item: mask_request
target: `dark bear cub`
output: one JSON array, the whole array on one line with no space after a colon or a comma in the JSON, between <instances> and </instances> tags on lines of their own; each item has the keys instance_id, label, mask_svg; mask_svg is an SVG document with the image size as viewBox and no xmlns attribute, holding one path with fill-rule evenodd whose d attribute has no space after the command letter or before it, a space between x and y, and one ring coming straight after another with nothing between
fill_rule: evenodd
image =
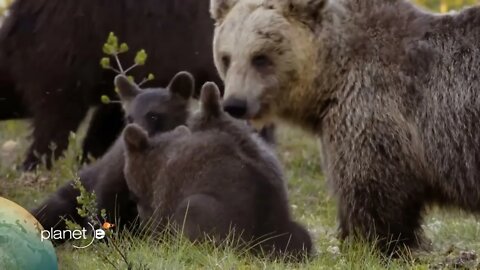
<instances>
[{"instance_id":1,"label":"dark bear cub","mask_svg":"<svg viewBox=\"0 0 480 270\"><path fill-rule=\"evenodd\" d=\"M125 111L127 122L137 124L143 128L151 135L171 130L178 126L185 123L188 116L189 101L193 93L194 87L193 76L186 72L180 72L174 77L166 88L139 89L135 84L130 83L126 77L120 75L114 80ZM88 192L96 192L98 210L105 209L107 214L108 221L119 224L128 225L135 221L137 214L135 203L131 201L123 172L124 164L124 148L123 141L119 138L103 157L80 171L79 176L81 182ZM32 212L46 230L52 228L61 230L65 228L64 216L80 224L86 225L87 221L79 216L77 212L78 203L76 199L80 192L72 186L73 182L68 182Z\"/></svg>"},{"instance_id":2,"label":"dark bear cub","mask_svg":"<svg viewBox=\"0 0 480 270\"><path fill-rule=\"evenodd\" d=\"M201 95L201 109L189 122L189 127L181 126L170 132L149 137L146 131L137 125L128 125L124 131L124 137L126 153L125 174L127 185L135 198L140 219L161 231L170 222L180 228L189 240L203 240L206 235L217 242L224 240L234 231L234 236L254 246L256 251L262 250L270 254L287 254L297 257L309 254L312 249L312 241L308 232L291 218L281 165L273 152L244 121L233 119L222 110L220 103L220 93L215 84L209 83L203 87Z\"/></svg>"}]
</instances>

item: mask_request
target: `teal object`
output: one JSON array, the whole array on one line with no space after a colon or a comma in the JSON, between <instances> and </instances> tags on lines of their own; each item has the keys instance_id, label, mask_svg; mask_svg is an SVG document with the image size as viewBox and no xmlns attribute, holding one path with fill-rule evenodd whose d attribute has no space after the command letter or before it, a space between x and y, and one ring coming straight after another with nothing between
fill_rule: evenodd
<instances>
[{"instance_id":1,"label":"teal object","mask_svg":"<svg viewBox=\"0 0 480 270\"><path fill-rule=\"evenodd\" d=\"M53 246L50 240L41 239L41 232L43 228L37 220L26 210L17 204L0 196L0 269L5 270L57 270L58 266L57 257Z\"/></svg>"}]
</instances>

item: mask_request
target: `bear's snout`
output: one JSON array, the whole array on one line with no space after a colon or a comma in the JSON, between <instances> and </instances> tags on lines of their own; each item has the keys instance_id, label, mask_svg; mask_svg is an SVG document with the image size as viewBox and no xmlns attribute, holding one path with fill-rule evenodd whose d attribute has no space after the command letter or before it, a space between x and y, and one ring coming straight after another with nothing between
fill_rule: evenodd
<instances>
[{"instance_id":1,"label":"bear's snout","mask_svg":"<svg viewBox=\"0 0 480 270\"><path fill-rule=\"evenodd\" d=\"M245 99L233 98L227 98L223 103L223 105L224 111L231 115L232 117L237 118L243 118L246 116L247 112L247 102Z\"/></svg>"}]
</instances>

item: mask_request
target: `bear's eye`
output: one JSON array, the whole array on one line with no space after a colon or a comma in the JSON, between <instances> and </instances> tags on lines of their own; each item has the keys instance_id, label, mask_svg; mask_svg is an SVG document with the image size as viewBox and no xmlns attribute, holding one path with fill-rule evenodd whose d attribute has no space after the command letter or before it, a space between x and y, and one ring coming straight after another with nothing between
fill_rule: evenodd
<instances>
[{"instance_id":1,"label":"bear's eye","mask_svg":"<svg viewBox=\"0 0 480 270\"><path fill-rule=\"evenodd\" d=\"M230 56L226 55L225 55L220 59L222 59L222 63L224 68L227 69L229 68L230 62Z\"/></svg>"},{"instance_id":2,"label":"bear's eye","mask_svg":"<svg viewBox=\"0 0 480 270\"><path fill-rule=\"evenodd\" d=\"M164 115L160 114L162 113L149 112L146 116L148 121L153 124L155 124L157 125L163 122L165 119Z\"/></svg>"},{"instance_id":3,"label":"bear's eye","mask_svg":"<svg viewBox=\"0 0 480 270\"><path fill-rule=\"evenodd\" d=\"M161 118L163 118L161 114L152 112L148 112L146 116L148 120L155 122L162 120L164 120Z\"/></svg>"},{"instance_id":4,"label":"bear's eye","mask_svg":"<svg viewBox=\"0 0 480 270\"><path fill-rule=\"evenodd\" d=\"M269 58L269 57L263 54L259 54L259 55L254 56L251 61L252 64L255 68L260 69L264 69L273 65L272 61Z\"/></svg>"},{"instance_id":5,"label":"bear's eye","mask_svg":"<svg viewBox=\"0 0 480 270\"><path fill-rule=\"evenodd\" d=\"M127 123L129 124L133 123L133 118L129 115L128 114L126 121L127 119Z\"/></svg>"}]
</instances>

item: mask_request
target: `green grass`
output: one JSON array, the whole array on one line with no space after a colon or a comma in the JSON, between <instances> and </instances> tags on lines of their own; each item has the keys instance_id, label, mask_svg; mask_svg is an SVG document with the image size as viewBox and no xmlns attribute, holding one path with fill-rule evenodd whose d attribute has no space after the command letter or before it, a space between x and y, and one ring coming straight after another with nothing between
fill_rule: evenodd
<instances>
[{"instance_id":1,"label":"green grass","mask_svg":"<svg viewBox=\"0 0 480 270\"><path fill-rule=\"evenodd\" d=\"M168 237L160 241L141 239L129 236L120 236L114 240L119 249L125 251L128 261L133 264L134 269L385 269L442 269L453 261L463 251L471 251L480 254L480 222L470 215L451 209L447 211L431 210L425 220L424 226L428 236L433 242L433 251L429 253L416 254L409 258L393 260L385 260L373 251L370 245L363 243L348 244L341 245L336 237L336 208L334 200L329 193L321 168L318 146L314 138L294 129L282 127L279 133L279 146L278 151L284 164L288 182L290 201L295 218L307 226L314 238L316 247L316 257L304 264L287 264L280 261L267 261L244 252L227 248L214 248L208 245L194 245L182 239ZM76 159L79 153L78 141L73 139L65 158L57 162L51 172L42 169L35 173L26 174L18 172L15 167L20 163L28 144L28 126L23 122L8 121L0 123L0 195L16 202L28 209L38 204L61 184L69 180L78 168ZM126 269L126 265L119 254L113 247L98 243L85 250L74 249L69 243L57 248L61 269ZM478 261L471 261L466 267L478 267Z\"/></svg>"}]
</instances>

